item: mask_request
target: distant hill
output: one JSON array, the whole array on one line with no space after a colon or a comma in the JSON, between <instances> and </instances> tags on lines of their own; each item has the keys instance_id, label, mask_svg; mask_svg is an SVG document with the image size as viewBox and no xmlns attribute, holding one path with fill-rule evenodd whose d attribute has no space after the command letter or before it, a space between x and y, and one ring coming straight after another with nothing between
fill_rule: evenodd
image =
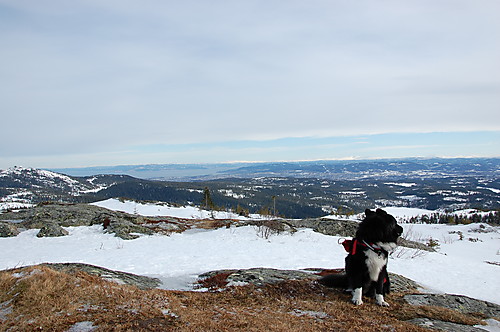
<instances>
[{"instance_id":1,"label":"distant hill","mask_svg":"<svg viewBox=\"0 0 500 332\"><path fill-rule=\"evenodd\" d=\"M100 174L123 174L143 179L149 179L179 181L208 180L232 178L281 177L306 178L313 178L333 180L353 180L370 178L379 179L404 179L409 177L428 178L441 178L447 176L474 176L498 178L500 174L500 158L458 158L450 159L434 158L428 159L409 158L405 159L368 160L350 161L315 161L293 162L204 164L174 164L140 165L100 167L51 169L55 172L76 176L88 176Z\"/></svg>"},{"instance_id":2,"label":"distant hill","mask_svg":"<svg viewBox=\"0 0 500 332\"><path fill-rule=\"evenodd\" d=\"M214 204L222 208L258 213L273 213L290 218L318 217L335 212L360 212L378 206L399 206L431 209L443 209L454 210L467 208L500 209L500 159L406 159L353 162L327 162L240 164L230 166L212 165L199 166L195 171L199 175L187 177L190 181L170 181L138 178L122 174L108 174L81 176L71 176L51 171L18 167L0 171L0 208L13 208L45 201L88 202L120 197L139 200L161 201L183 205L201 205L204 188L209 188ZM166 165L143 166L151 171L164 172L162 179L169 178ZM191 168L185 165L185 173Z\"/></svg>"}]
</instances>

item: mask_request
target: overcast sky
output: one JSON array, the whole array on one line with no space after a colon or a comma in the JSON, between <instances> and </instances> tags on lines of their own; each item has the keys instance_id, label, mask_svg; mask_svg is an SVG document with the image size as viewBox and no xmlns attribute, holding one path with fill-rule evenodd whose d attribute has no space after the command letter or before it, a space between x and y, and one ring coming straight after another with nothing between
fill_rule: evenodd
<instances>
[{"instance_id":1,"label":"overcast sky","mask_svg":"<svg viewBox=\"0 0 500 332\"><path fill-rule=\"evenodd\" d=\"M500 156L500 0L409 0L405 1L291 0L206 0L159 1L103 0L0 0L0 169L18 165L29 167L66 167L129 164L372 158L421 156Z\"/></svg>"}]
</instances>

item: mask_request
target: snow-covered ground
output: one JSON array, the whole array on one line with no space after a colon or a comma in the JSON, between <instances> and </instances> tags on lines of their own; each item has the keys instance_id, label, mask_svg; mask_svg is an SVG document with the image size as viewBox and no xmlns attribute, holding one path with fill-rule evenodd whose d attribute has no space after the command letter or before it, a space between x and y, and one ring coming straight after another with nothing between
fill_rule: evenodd
<instances>
[{"instance_id":1,"label":"snow-covered ground","mask_svg":"<svg viewBox=\"0 0 500 332\"><path fill-rule=\"evenodd\" d=\"M205 210L192 206L173 206L169 204L144 203L127 200L119 200L113 198L91 204L112 210L125 212L131 214L136 214L144 216L168 216L186 219L206 219L210 218L217 219L233 219L246 220L250 218L253 219L259 219L263 217L259 215L250 215L249 218L231 212L221 211L211 211Z\"/></svg>"},{"instance_id":2,"label":"snow-covered ground","mask_svg":"<svg viewBox=\"0 0 500 332\"><path fill-rule=\"evenodd\" d=\"M339 237L327 236L304 228L293 234L274 235L266 239L261 237L255 227L249 226L226 228L211 230L190 230L180 234L143 236L134 240L122 240L104 231L100 225L89 227L68 227L69 236L54 238L36 238L37 230L26 230L16 237L0 238L0 269L4 269L47 262L81 262L138 274L159 277L164 283L165 288L188 289L198 274L216 269L266 267L284 269L321 268L332 268L343 267L345 254L343 247L338 244ZM441 225L403 224L405 234L411 239L427 242L431 238L438 241L440 247L436 253L428 253L400 247L393 254L389 263L389 270L403 275L434 291L466 295L500 304L500 265L500 229L478 224L453 226ZM134 213L153 215L157 213L165 216L162 206L138 205L129 205ZM186 210L184 217L191 215L200 210ZM126 210L123 206L113 208Z\"/></svg>"}]
</instances>

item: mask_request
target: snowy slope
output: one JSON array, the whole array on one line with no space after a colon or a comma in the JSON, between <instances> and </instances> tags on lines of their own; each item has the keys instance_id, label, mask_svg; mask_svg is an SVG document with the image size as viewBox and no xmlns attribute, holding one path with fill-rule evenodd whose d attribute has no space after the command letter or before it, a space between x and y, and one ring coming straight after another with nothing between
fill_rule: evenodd
<instances>
[{"instance_id":1,"label":"snowy slope","mask_svg":"<svg viewBox=\"0 0 500 332\"><path fill-rule=\"evenodd\" d=\"M154 203L144 203L127 200L108 199L103 201L92 203L92 205L103 207L111 210L125 212L131 214L136 214L146 216L167 216L185 219L206 219L210 218L217 219L233 219L246 220L247 218L234 213L222 211L208 211L192 206L173 206L166 203L162 204ZM250 218L255 219L263 218L262 216L256 215L250 215Z\"/></svg>"}]
</instances>

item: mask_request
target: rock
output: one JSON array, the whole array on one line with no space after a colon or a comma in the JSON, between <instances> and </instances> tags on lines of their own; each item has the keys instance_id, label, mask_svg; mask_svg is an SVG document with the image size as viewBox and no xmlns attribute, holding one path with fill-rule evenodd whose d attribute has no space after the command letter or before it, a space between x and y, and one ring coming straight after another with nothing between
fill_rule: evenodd
<instances>
[{"instance_id":1,"label":"rock","mask_svg":"<svg viewBox=\"0 0 500 332\"><path fill-rule=\"evenodd\" d=\"M121 238L125 240L130 240L135 239L140 236L132 233L137 233L150 235L154 233L152 230L143 226L135 224L129 221L125 220L115 220L110 222L110 226L106 229L111 232L114 232L116 236Z\"/></svg>"},{"instance_id":2,"label":"rock","mask_svg":"<svg viewBox=\"0 0 500 332\"><path fill-rule=\"evenodd\" d=\"M466 296L447 294L411 294L404 297L404 298L410 305L424 305L439 306L458 311L465 314L480 313L487 317L500 318L500 305L481 300L477 300Z\"/></svg>"},{"instance_id":3,"label":"rock","mask_svg":"<svg viewBox=\"0 0 500 332\"><path fill-rule=\"evenodd\" d=\"M20 233L16 226L15 225L10 223L6 223L0 222L0 237L12 237L16 236Z\"/></svg>"},{"instance_id":4,"label":"rock","mask_svg":"<svg viewBox=\"0 0 500 332\"><path fill-rule=\"evenodd\" d=\"M109 221L108 231L116 233L117 236L123 239L133 239L139 236L130 233L152 234L154 232L141 225L142 217L128 214L123 212L112 211L101 207L85 204L75 204L54 203L50 204L40 204L35 207L15 212L11 212L0 214L0 219L7 220L22 220L20 225L28 229L50 227L49 225L56 225L64 227L79 226L103 225L105 220Z\"/></svg>"},{"instance_id":5,"label":"rock","mask_svg":"<svg viewBox=\"0 0 500 332\"><path fill-rule=\"evenodd\" d=\"M37 235L37 237L55 237L64 236L69 234L69 232L64 229L60 226L56 224L52 223L48 224L47 224L41 228Z\"/></svg>"},{"instance_id":6,"label":"rock","mask_svg":"<svg viewBox=\"0 0 500 332\"><path fill-rule=\"evenodd\" d=\"M317 232L327 235L336 236L353 237L355 234L359 224L358 222L352 220L340 219L336 220L316 218L311 219L293 220L286 220L286 222L296 228L302 227L303 228L310 228Z\"/></svg>"},{"instance_id":7,"label":"rock","mask_svg":"<svg viewBox=\"0 0 500 332\"><path fill-rule=\"evenodd\" d=\"M448 322L437 320L432 320L428 318L416 318L408 321L408 322L425 328L444 331L455 332L484 332L485 330L471 326Z\"/></svg>"},{"instance_id":8,"label":"rock","mask_svg":"<svg viewBox=\"0 0 500 332\"><path fill-rule=\"evenodd\" d=\"M143 290L156 288L161 285L161 281L156 278L147 277L124 272L116 271L92 265L80 263L46 263L42 265L58 271L69 273L73 273L80 271L97 276L106 280L116 282L120 284L124 284L133 285Z\"/></svg>"},{"instance_id":9,"label":"rock","mask_svg":"<svg viewBox=\"0 0 500 332\"><path fill-rule=\"evenodd\" d=\"M202 281L217 276L223 276L228 284L249 283L258 286L262 286L266 284L271 284L289 280L298 280L309 279L314 281L318 279L323 275L325 270L323 269L310 268L302 270L281 270L269 268L250 268L252 269L228 270L220 270L207 272L199 276ZM391 289L394 292L412 292L417 290L419 286L418 284L409 279L399 275L390 273ZM342 269L337 270L341 273Z\"/></svg>"},{"instance_id":10,"label":"rock","mask_svg":"<svg viewBox=\"0 0 500 332\"><path fill-rule=\"evenodd\" d=\"M298 280L311 278L312 279L317 279L317 276L310 272L294 270L280 270L269 268L250 268L252 269L232 270L221 270L208 272L199 276L199 278L204 279L211 278L217 275L223 275L227 274L226 281L229 283L250 283L259 286L276 283L287 280Z\"/></svg>"},{"instance_id":11,"label":"rock","mask_svg":"<svg viewBox=\"0 0 500 332\"><path fill-rule=\"evenodd\" d=\"M391 292L401 292L403 293L415 291L420 288L421 288L421 286L412 280L400 275L392 273L389 273L389 277L391 284Z\"/></svg>"}]
</instances>

